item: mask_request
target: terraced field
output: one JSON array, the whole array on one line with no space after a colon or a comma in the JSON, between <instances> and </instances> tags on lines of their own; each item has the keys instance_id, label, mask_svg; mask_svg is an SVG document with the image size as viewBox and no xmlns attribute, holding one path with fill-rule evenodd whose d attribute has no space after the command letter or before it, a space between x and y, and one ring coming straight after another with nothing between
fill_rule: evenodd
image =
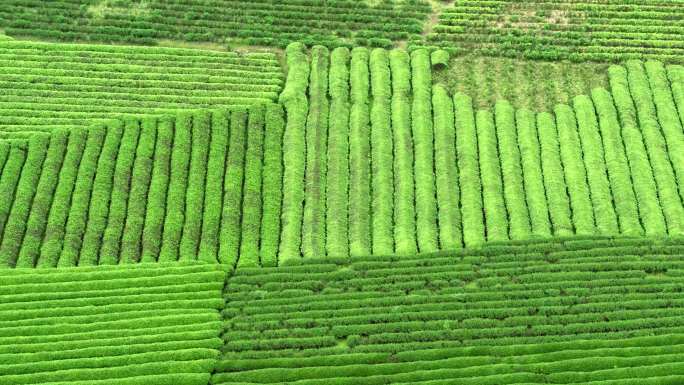
<instances>
[{"instance_id":1,"label":"terraced field","mask_svg":"<svg viewBox=\"0 0 684 385\"><path fill-rule=\"evenodd\" d=\"M684 69L681 59L683 5L678 1L546 1L306 0L286 1L8 0L0 12L0 385L62 385L451 384L684 385L684 306Z\"/></svg>"}]
</instances>

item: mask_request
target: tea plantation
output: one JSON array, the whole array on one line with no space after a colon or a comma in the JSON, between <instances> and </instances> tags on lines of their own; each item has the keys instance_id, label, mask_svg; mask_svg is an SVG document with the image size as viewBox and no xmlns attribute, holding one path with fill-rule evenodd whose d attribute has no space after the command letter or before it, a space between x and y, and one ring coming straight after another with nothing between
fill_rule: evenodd
<instances>
[{"instance_id":1,"label":"tea plantation","mask_svg":"<svg viewBox=\"0 0 684 385\"><path fill-rule=\"evenodd\" d=\"M641 1L306 0L282 1L7 0L0 10L0 318L0 385L256 385L517 384L684 385L684 4L677 0Z\"/></svg>"}]
</instances>

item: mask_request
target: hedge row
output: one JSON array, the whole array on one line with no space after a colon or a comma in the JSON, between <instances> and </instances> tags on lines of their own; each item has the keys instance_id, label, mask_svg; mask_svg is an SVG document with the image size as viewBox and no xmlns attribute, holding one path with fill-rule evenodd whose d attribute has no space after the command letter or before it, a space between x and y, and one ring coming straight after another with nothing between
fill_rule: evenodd
<instances>
[{"instance_id":1,"label":"hedge row","mask_svg":"<svg viewBox=\"0 0 684 385\"><path fill-rule=\"evenodd\" d=\"M392 83L391 116L394 150L393 172L394 176L394 228L395 252L399 255L408 255L415 254L417 250L416 223L415 206L414 173L413 166L414 162L413 143L411 132L411 122L412 118L410 105L411 81L410 57L407 53L399 50L394 50L389 53Z\"/></svg>"},{"instance_id":2,"label":"hedge row","mask_svg":"<svg viewBox=\"0 0 684 385\"><path fill-rule=\"evenodd\" d=\"M370 112L371 122L371 165L372 237L372 254L386 255L394 253L393 219L394 201L393 148L391 116L391 102L392 92L391 71L388 51L378 48L371 52L369 65L370 69L372 103Z\"/></svg>"},{"instance_id":3,"label":"hedge row","mask_svg":"<svg viewBox=\"0 0 684 385\"><path fill-rule=\"evenodd\" d=\"M435 168L435 176L440 247L445 249L460 248L463 244L462 226L461 219L461 200L460 187L458 183L458 169L456 151L454 112L453 101L443 86L435 85L432 90L432 103L434 132Z\"/></svg>"},{"instance_id":4,"label":"hedge row","mask_svg":"<svg viewBox=\"0 0 684 385\"><path fill-rule=\"evenodd\" d=\"M334 237L326 238L326 254L334 257L349 256L348 200L349 160L349 135L348 131L349 113L349 69L350 51L346 48L337 48L331 52L330 62L329 85L328 89L330 101L328 140L326 187L326 228L328 233L335 234Z\"/></svg>"},{"instance_id":5,"label":"hedge row","mask_svg":"<svg viewBox=\"0 0 684 385\"><path fill-rule=\"evenodd\" d=\"M309 84L309 112L306 125L306 155L305 192L302 232L302 253L304 257L312 257L325 255L325 206L326 194L325 190L327 166L327 140L329 103L327 98L328 90L329 53L326 47L316 46L311 49L311 70Z\"/></svg>"},{"instance_id":6,"label":"hedge row","mask_svg":"<svg viewBox=\"0 0 684 385\"><path fill-rule=\"evenodd\" d=\"M370 163L370 110L369 101L370 89L369 50L357 47L351 51L350 74L350 104L349 131L349 242L350 256L371 255L371 205L370 180L371 176Z\"/></svg>"},{"instance_id":7,"label":"hedge row","mask_svg":"<svg viewBox=\"0 0 684 385\"><path fill-rule=\"evenodd\" d=\"M283 192L281 224L281 238L279 246L278 261L297 258L301 256L301 227L304 196L304 184L306 149L305 134L306 119L309 107L306 95L310 69L308 59L304 51L304 46L298 43L292 43L287 48L288 75L286 84L279 98L286 111L286 123L283 139Z\"/></svg>"},{"instance_id":8,"label":"hedge row","mask_svg":"<svg viewBox=\"0 0 684 385\"><path fill-rule=\"evenodd\" d=\"M485 215L483 211L483 188L480 176L480 168L477 131L474 112L471 97L458 93L454 96L455 120L455 130L461 134L456 135L456 146L459 174L458 182L461 187L463 204L461 208L462 212L463 223L468 225L463 227L464 243L466 247L475 247L485 242Z\"/></svg>"},{"instance_id":9,"label":"hedge row","mask_svg":"<svg viewBox=\"0 0 684 385\"><path fill-rule=\"evenodd\" d=\"M436 251L439 247L436 218L437 219L434 166L434 137L433 133L431 97L432 83L430 55L427 50L421 49L411 52L411 76L413 95L413 100L411 112L411 122L414 150L414 163L416 222L418 248L420 252L429 252Z\"/></svg>"}]
</instances>

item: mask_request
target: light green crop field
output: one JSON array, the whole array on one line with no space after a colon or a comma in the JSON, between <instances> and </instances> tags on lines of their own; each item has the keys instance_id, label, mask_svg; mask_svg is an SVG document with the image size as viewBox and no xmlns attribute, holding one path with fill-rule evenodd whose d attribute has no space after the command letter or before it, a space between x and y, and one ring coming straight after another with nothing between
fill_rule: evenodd
<instances>
[{"instance_id":1,"label":"light green crop field","mask_svg":"<svg viewBox=\"0 0 684 385\"><path fill-rule=\"evenodd\" d=\"M0 385L254 385L258 384L335 385L492 385L511 384L682 385L684 378L684 4L677 0L642 1L348 0L168 1L146 0L7 0L0 8L0 302Z\"/></svg>"},{"instance_id":2,"label":"light green crop field","mask_svg":"<svg viewBox=\"0 0 684 385\"><path fill-rule=\"evenodd\" d=\"M179 109L197 109L213 107L246 106L267 103L276 99L282 86L283 74L275 54L266 52L246 53L202 51L198 50L154 47L144 48L95 45L53 44L13 41L0 43L0 64L3 70L0 76L0 84L4 92L0 99L0 131L48 131L60 127L68 128L89 126L93 118L108 119L121 115L132 115L172 113Z\"/></svg>"}]
</instances>

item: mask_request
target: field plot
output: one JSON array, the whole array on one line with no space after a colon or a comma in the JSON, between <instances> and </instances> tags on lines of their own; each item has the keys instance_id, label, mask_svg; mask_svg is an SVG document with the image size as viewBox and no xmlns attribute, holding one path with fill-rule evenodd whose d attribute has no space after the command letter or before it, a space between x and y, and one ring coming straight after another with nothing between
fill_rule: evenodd
<instances>
[{"instance_id":1,"label":"field plot","mask_svg":"<svg viewBox=\"0 0 684 385\"><path fill-rule=\"evenodd\" d=\"M45 2L17 0L9 0L0 11L0 26L7 35L53 40L111 42L121 42L153 45L162 40L169 39L182 42L208 42L234 45L259 45L283 47L293 41L333 46L352 45L392 46L393 41L419 36L431 7L425 0L392 0L371 2L352 0L322 1L317 0L275 1L269 0L247 1L238 0L220 1L174 1L98 0L94 1L64 0ZM73 21L66 24L63 20Z\"/></svg>"},{"instance_id":2,"label":"field plot","mask_svg":"<svg viewBox=\"0 0 684 385\"><path fill-rule=\"evenodd\" d=\"M425 50L345 49L314 47L310 61L298 43L286 50L290 71L281 97L287 117L284 136L283 221L279 260L313 256L406 255L475 246L494 241L526 240L573 235L645 235L659 237L682 235L684 212L681 189L684 164L677 148L684 143L681 120L682 100L681 66L629 60L624 66L613 65L606 69L606 88L597 87L568 99L568 104L553 104L553 112L536 112L499 99L491 109L476 108L472 97L458 91L451 95L444 84L433 85L430 54Z\"/></svg>"},{"instance_id":3,"label":"field plot","mask_svg":"<svg viewBox=\"0 0 684 385\"><path fill-rule=\"evenodd\" d=\"M274 101L282 88L283 72L274 53L252 53L244 54L186 49L70 44L58 44L7 41L0 43L0 64L4 70L0 74L0 87L4 90L0 100L0 131L48 131L58 127L71 127L91 124L93 118L111 118L123 114L157 114L174 112L179 109L189 109L246 106Z\"/></svg>"},{"instance_id":4,"label":"field plot","mask_svg":"<svg viewBox=\"0 0 684 385\"><path fill-rule=\"evenodd\" d=\"M142 265L119 267L44 269L19 269L0 273L0 383L8 385L49 384L79 385L92 384L135 385L149 384L168 385L206 385L217 360L222 343L220 339L220 310L223 306L221 291L224 285L225 274L216 264L186 264Z\"/></svg>"},{"instance_id":5,"label":"field plot","mask_svg":"<svg viewBox=\"0 0 684 385\"><path fill-rule=\"evenodd\" d=\"M282 168L280 152L283 123L282 109L276 104L245 109L187 112L159 117L127 118L80 128L55 130L48 134L7 133L0 141L0 186L4 199L0 209L0 264L4 267L45 267L187 260L217 261L233 268L238 262L238 254L242 255L240 263L249 266L274 265L279 232L280 194L273 194L269 180L279 180ZM262 194L262 182L270 187ZM266 224L262 235L262 217Z\"/></svg>"},{"instance_id":6,"label":"field plot","mask_svg":"<svg viewBox=\"0 0 684 385\"><path fill-rule=\"evenodd\" d=\"M684 51L684 23L681 16L684 11L684 4L677 1L657 1L639 0L627 2L618 2L606 0L594 1L560 1L456 0L452 6L445 6L430 34L415 43L442 46L457 50L470 51L474 50L481 55L520 57L535 59L585 61L617 61L631 59L652 59L681 62Z\"/></svg>"},{"instance_id":7,"label":"field plot","mask_svg":"<svg viewBox=\"0 0 684 385\"><path fill-rule=\"evenodd\" d=\"M362 258L350 263L345 260L309 260L275 269L238 269L227 285L224 331L224 353L211 380L213 384L452 384L676 384L684 382L684 330L681 325L684 249L679 241L656 243L646 240L589 238L520 246L504 245L472 251L416 256L412 258Z\"/></svg>"}]
</instances>

